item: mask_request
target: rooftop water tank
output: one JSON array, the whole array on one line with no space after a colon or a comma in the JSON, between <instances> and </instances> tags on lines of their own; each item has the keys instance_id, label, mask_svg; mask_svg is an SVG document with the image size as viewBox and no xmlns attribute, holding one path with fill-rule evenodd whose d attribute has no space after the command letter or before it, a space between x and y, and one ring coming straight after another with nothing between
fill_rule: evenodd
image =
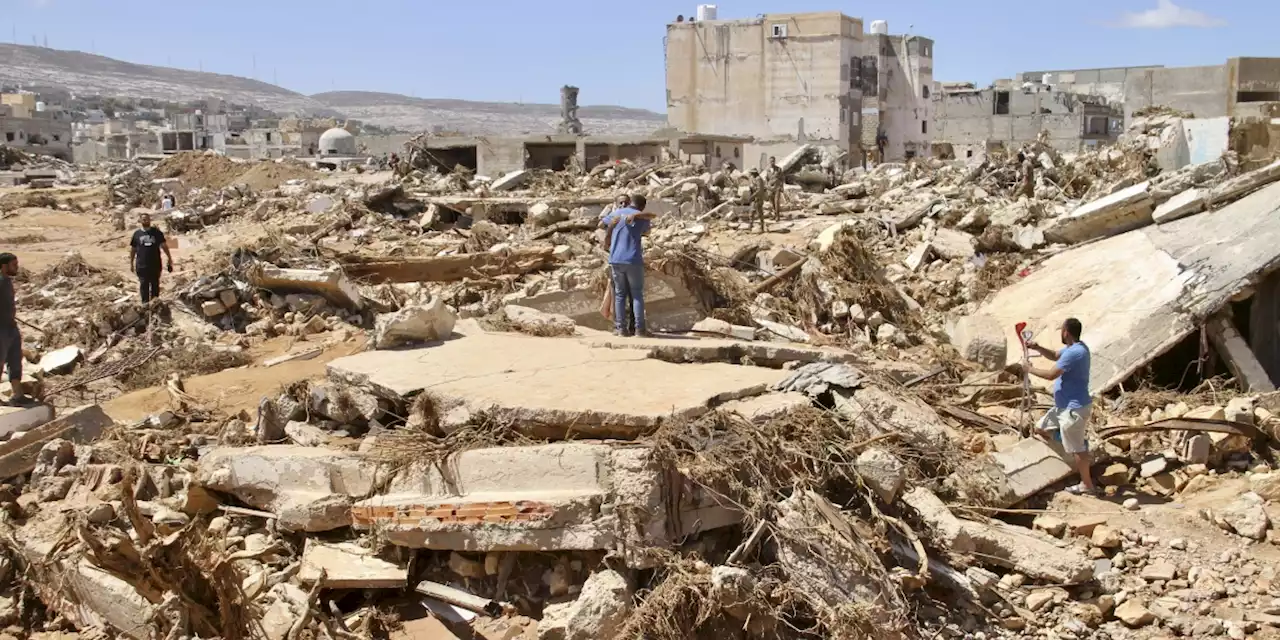
<instances>
[{"instance_id":1,"label":"rooftop water tank","mask_svg":"<svg viewBox=\"0 0 1280 640\"><path fill-rule=\"evenodd\" d=\"M38 112L44 112L46 109L46 103L40 101L35 102L35 110Z\"/></svg>"},{"instance_id":2,"label":"rooftop water tank","mask_svg":"<svg viewBox=\"0 0 1280 640\"><path fill-rule=\"evenodd\" d=\"M697 20L700 22L707 21L713 21L717 19L717 5L711 4L703 4L697 6L696 13Z\"/></svg>"},{"instance_id":3,"label":"rooftop water tank","mask_svg":"<svg viewBox=\"0 0 1280 640\"><path fill-rule=\"evenodd\" d=\"M889 31L887 21L883 20L873 20L870 25L870 33L874 35L888 35Z\"/></svg>"}]
</instances>

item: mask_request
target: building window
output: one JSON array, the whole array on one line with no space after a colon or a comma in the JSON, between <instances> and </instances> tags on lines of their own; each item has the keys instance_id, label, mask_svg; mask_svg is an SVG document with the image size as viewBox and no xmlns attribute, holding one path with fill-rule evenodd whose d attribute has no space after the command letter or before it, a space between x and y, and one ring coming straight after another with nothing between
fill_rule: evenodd
<instances>
[{"instance_id":1,"label":"building window","mask_svg":"<svg viewBox=\"0 0 1280 640\"><path fill-rule=\"evenodd\" d=\"M1009 115L1010 92L1006 91L997 91L994 95L993 113L996 115Z\"/></svg>"},{"instance_id":2,"label":"building window","mask_svg":"<svg viewBox=\"0 0 1280 640\"><path fill-rule=\"evenodd\" d=\"M771 25L771 37L777 39L782 39L787 37L787 25L784 23L779 23Z\"/></svg>"},{"instance_id":3,"label":"building window","mask_svg":"<svg viewBox=\"0 0 1280 640\"><path fill-rule=\"evenodd\" d=\"M968 158L972 158L973 156L973 151L974 150L970 149L966 151L966 157Z\"/></svg>"},{"instance_id":4,"label":"building window","mask_svg":"<svg viewBox=\"0 0 1280 640\"><path fill-rule=\"evenodd\" d=\"M922 89L922 96L925 100L926 99L930 98L930 90L928 86L923 86Z\"/></svg>"},{"instance_id":5,"label":"building window","mask_svg":"<svg viewBox=\"0 0 1280 640\"><path fill-rule=\"evenodd\" d=\"M7 141L11 142L15 140L15 136L14 132L7 132L5 133L6 141Z\"/></svg>"},{"instance_id":6,"label":"building window","mask_svg":"<svg viewBox=\"0 0 1280 640\"><path fill-rule=\"evenodd\" d=\"M840 111L840 123L845 123L847 120L847 108L842 107Z\"/></svg>"},{"instance_id":7,"label":"building window","mask_svg":"<svg viewBox=\"0 0 1280 640\"><path fill-rule=\"evenodd\" d=\"M61 137L60 134L52 134L53 141L57 142L61 141Z\"/></svg>"},{"instance_id":8,"label":"building window","mask_svg":"<svg viewBox=\"0 0 1280 640\"><path fill-rule=\"evenodd\" d=\"M927 121L921 121L921 133L923 134L927 134L928 132Z\"/></svg>"},{"instance_id":9,"label":"building window","mask_svg":"<svg viewBox=\"0 0 1280 640\"><path fill-rule=\"evenodd\" d=\"M734 152L733 154L735 159L740 157L740 153L741 151L740 147L735 146L733 150Z\"/></svg>"}]
</instances>

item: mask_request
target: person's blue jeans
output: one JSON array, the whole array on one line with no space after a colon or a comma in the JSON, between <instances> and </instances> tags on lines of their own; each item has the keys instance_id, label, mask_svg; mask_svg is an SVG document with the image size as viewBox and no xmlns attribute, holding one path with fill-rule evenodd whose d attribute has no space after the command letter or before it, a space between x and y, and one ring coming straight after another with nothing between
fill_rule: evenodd
<instances>
[{"instance_id":1,"label":"person's blue jeans","mask_svg":"<svg viewBox=\"0 0 1280 640\"><path fill-rule=\"evenodd\" d=\"M620 333L625 333L627 329L627 299L631 299L635 325L635 330L638 334L646 332L646 327L644 311L644 264L611 264L613 282L615 330Z\"/></svg>"}]
</instances>

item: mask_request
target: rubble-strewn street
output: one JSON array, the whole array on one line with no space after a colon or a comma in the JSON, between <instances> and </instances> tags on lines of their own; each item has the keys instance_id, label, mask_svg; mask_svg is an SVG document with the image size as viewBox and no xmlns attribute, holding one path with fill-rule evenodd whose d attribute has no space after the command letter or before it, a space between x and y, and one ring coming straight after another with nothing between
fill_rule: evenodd
<instances>
[{"instance_id":1,"label":"rubble-strewn street","mask_svg":"<svg viewBox=\"0 0 1280 640\"><path fill-rule=\"evenodd\" d=\"M1221 157L1195 164L1170 161L1165 140L1183 118L1154 109L1132 120L1118 144L1067 154L1042 141L958 160L920 159L840 172L841 159L814 145L778 160L786 185L759 231L748 174L687 155L485 176L460 166L446 173L417 138L392 170L322 170L291 160L242 162L207 152L82 166L13 152L5 164L56 171L51 186L0 187L0 245L21 261L15 284L29 387L40 405L0 408L0 629L13 638L43 633L138 638L586 640L600 638L1280 638L1280 398L1254 330L1275 323L1273 270L1280 261L1280 160L1248 153L1246 130ZM1052 391L1005 370L1023 359L1015 322L1053 350L1065 318L1078 317L1093 353L1090 452L1098 496L1064 492L1078 477L1060 442L1033 435L1032 424L1054 403ZM610 279L598 225L620 194L643 194L656 218L645 246L647 337L619 337L601 310ZM174 254L156 300L140 304L127 239L142 212L155 217Z\"/></svg>"}]
</instances>

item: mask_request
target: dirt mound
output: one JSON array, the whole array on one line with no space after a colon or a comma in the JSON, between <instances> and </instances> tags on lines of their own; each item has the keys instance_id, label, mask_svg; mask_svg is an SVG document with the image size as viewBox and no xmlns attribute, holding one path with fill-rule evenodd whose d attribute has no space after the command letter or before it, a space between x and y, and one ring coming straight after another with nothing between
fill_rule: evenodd
<instances>
[{"instance_id":1,"label":"dirt mound","mask_svg":"<svg viewBox=\"0 0 1280 640\"><path fill-rule=\"evenodd\" d=\"M194 152L187 152L171 156L157 165L154 175L158 178L181 178L186 186L215 189L221 188L236 182L240 175L249 170L249 165L237 163L223 156Z\"/></svg>"},{"instance_id":2,"label":"dirt mound","mask_svg":"<svg viewBox=\"0 0 1280 640\"><path fill-rule=\"evenodd\" d=\"M236 182L246 184L255 191L263 191L277 188L289 180L296 179L312 179L318 177L315 171L299 164L288 162L283 163L265 162L251 165L249 169L239 176Z\"/></svg>"}]
</instances>

